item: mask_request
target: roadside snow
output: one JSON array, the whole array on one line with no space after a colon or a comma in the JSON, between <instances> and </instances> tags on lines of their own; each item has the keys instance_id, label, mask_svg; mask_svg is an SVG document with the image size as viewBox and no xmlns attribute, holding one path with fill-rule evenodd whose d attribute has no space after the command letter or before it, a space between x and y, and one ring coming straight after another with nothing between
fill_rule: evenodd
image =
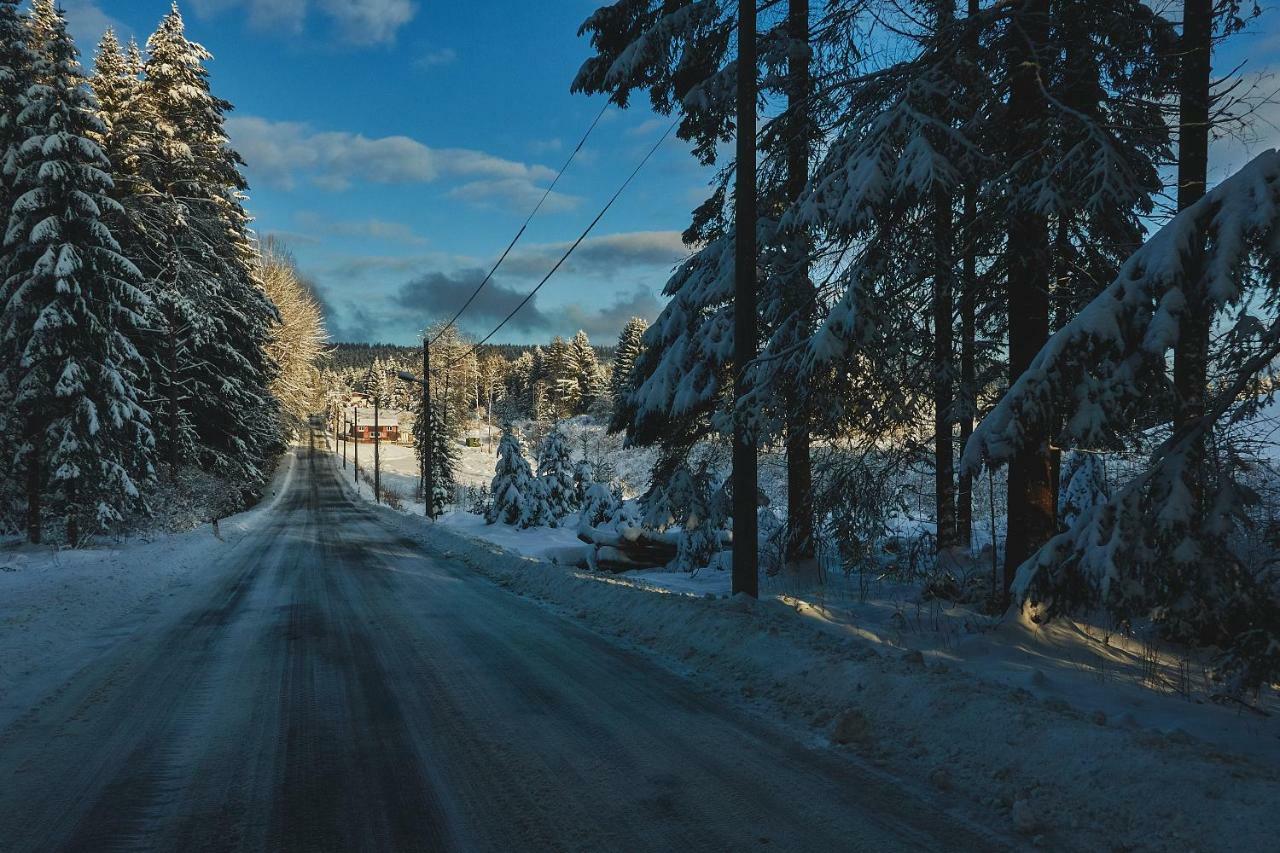
<instances>
[{"instance_id":1,"label":"roadside snow","mask_svg":"<svg viewBox=\"0 0 1280 853\"><path fill-rule=\"evenodd\" d=\"M1265 851L1276 849L1272 816L1280 806L1280 731L1276 717L1186 699L1176 691L1182 661L1111 638L1109 645L1070 622L1042 628L1020 620L996 621L959 607L920 603L915 591L883 584L864 591L856 578L819 590L788 589L784 579L765 579L761 601L727 597L729 574L708 569L693 576L655 571L606 576L555 565L537 556L553 551L571 531L518 531L455 512L434 525L404 513L385 512L385 518L434 553L461 560L503 587L538 600L597 631L651 651L667 666L808 733L813 743L883 769L905 784L927 787L1048 849L1148 851L1224 850Z\"/></svg>"},{"instance_id":2,"label":"roadside snow","mask_svg":"<svg viewBox=\"0 0 1280 853\"><path fill-rule=\"evenodd\" d=\"M209 525L188 533L137 536L84 548L63 550L10 542L0 546L0 730L39 698L91 661L140 620L189 605L189 600L218 579L200 573L213 549L232 549L267 517L286 490L294 472L295 455L285 454L262 500L255 507L220 521L218 537Z\"/></svg>"}]
</instances>

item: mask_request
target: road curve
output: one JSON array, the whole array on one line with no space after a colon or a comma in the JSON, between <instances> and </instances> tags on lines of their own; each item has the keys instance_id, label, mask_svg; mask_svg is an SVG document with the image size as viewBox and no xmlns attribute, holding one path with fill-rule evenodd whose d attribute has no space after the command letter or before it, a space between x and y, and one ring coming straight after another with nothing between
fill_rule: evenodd
<instances>
[{"instance_id":1,"label":"road curve","mask_svg":"<svg viewBox=\"0 0 1280 853\"><path fill-rule=\"evenodd\" d=\"M0 851L222 850L323 851L572 850L576 851L893 850L991 850L999 846L840 756L805 746L787 733L736 710L665 669L403 540L371 510L350 500L327 457L299 459L296 474L268 518L234 547L210 556L217 592L178 618L158 616L122 637L0 733Z\"/></svg>"}]
</instances>

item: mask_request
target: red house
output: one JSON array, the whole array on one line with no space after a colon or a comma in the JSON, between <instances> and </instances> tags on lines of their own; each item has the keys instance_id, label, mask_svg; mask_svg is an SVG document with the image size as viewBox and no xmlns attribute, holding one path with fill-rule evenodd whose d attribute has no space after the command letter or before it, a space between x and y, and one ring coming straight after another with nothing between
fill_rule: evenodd
<instances>
[{"instance_id":1,"label":"red house","mask_svg":"<svg viewBox=\"0 0 1280 853\"><path fill-rule=\"evenodd\" d=\"M375 440L375 435L372 411L367 411L360 410L357 420L348 424L347 433L348 438L363 442L371 442ZM398 422L397 413L393 410L384 414L379 419L376 437L381 441L398 441L400 437L400 428Z\"/></svg>"}]
</instances>

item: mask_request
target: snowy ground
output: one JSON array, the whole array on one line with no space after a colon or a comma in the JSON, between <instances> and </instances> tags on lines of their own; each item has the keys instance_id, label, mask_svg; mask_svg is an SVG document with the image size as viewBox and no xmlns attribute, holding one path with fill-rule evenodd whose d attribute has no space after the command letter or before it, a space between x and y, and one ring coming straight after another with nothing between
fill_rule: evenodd
<instances>
[{"instance_id":1,"label":"snowy ground","mask_svg":"<svg viewBox=\"0 0 1280 853\"><path fill-rule=\"evenodd\" d=\"M545 558L576 542L572 529L519 531L455 511L435 525L406 516L403 528L427 547L459 557L501 584L573 616L595 630L653 651L670 665L775 718L780 718L901 778L958 795L1046 848L1098 850L1275 850L1274 825L1265 817L1280 808L1280 709L1274 696L1263 696L1256 710L1208 702L1202 665L1172 649L1145 648L1077 622L1041 627L1017 619L993 620L962 607L921 601L916 589L876 579L837 578L822 587L794 587L784 579L764 579L760 603L730 599L727 573L708 570L692 575L653 571L599 576L551 564ZM421 514L421 506L406 505L406 514Z\"/></svg>"},{"instance_id":2,"label":"snowy ground","mask_svg":"<svg viewBox=\"0 0 1280 853\"><path fill-rule=\"evenodd\" d=\"M186 606L188 599L211 581L199 571L215 552L234 552L247 533L257 528L293 477L294 454L287 454L258 506L220 521L217 536L210 525L191 532L137 537L70 551L10 542L0 546L0 730L30 706L31 700L65 679L117 635L125 635L132 623L173 606Z\"/></svg>"}]
</instances>

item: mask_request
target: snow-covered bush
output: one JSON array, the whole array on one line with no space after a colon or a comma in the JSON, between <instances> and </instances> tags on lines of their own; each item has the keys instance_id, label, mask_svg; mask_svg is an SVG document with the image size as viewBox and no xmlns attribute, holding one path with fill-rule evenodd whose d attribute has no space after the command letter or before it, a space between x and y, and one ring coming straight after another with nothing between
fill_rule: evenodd
<instances>
[{"instance_id":1,"label":"snow-covered bush","mask_svg":"<svg viewBox=\"0 0 1280 853\"><path fill-rule=\"evenodd\" d=\"M899 466L875 451L850 450L831 455L821 473L815 497L815 511L819 522L820 536L832 544L844 571L849 572L870 566L879 559L882 544L891 532L891 520L905 510L903 479L894 475Z\"/></svg>"},{"instance_id":2,"label":"snow-covered bush","mask_svg":"<svg viewBox=\"0 0 1280 853\"><path fill-rule=\"evenodd\" d=\"M1059 505L1059 521L1064 528L1070 528L1080 516L1106 500L1107 494L1105 472L1101 456L1096 453L1072 451L1063 454L1060 471Z\"/></svg>"},{"instance_id":3,"label":"snow-covered bush","mask_svg":"<svg viewBox=\"0 0 1280 853\"><path fill-rule=\"evenodd\" d=\"M722 532L729 515L729 503L722 484L716 485L712 479L709 460L704 460L692 467L683 457L663 460L655 471L651 490L642 498L643 522L646 527L661 531L675 529L679 534L676 558L669 564L670 568L682 571L693 571L706 566L723 547Z\"/></svg>"},{"instance_id":4,"label":"snow-covered bush","mask_svg":"<svg viewBox=\"0 0 1280 853\"><path fill-rule=\"evenodd\" d=\"M599 483L592 483L586 490L580 512L580 523L587 526L596 527L611 523L617 520L623 505L621 494L617 487Z\"/></svg>"},{"instance_id":5,"label":"snow-covered bush","mask_svg":"<svg viewBox=\"0 0 1280 853\"><path fill-rule=\"evenodd\" d=\"M511 425L506 424L499 444L496 472L491 485L492 498L485 515L487 522L491 524L499 522L524 528L540 524L546 516L546 504L540 487L524 454L522 442Z\"/></svg>"},{"instance_id":6,"label":"snow-covered bush","mask_svg":"<svg viewBox=\"0 0 1280 853\"><path fill-rule=\"evenodd\" d=\"M584 458L575 463L573 471L575 502L580 508L586 500L587 492L595 483L594 467L588 459Z\"/></svg>"}]
</instances>

